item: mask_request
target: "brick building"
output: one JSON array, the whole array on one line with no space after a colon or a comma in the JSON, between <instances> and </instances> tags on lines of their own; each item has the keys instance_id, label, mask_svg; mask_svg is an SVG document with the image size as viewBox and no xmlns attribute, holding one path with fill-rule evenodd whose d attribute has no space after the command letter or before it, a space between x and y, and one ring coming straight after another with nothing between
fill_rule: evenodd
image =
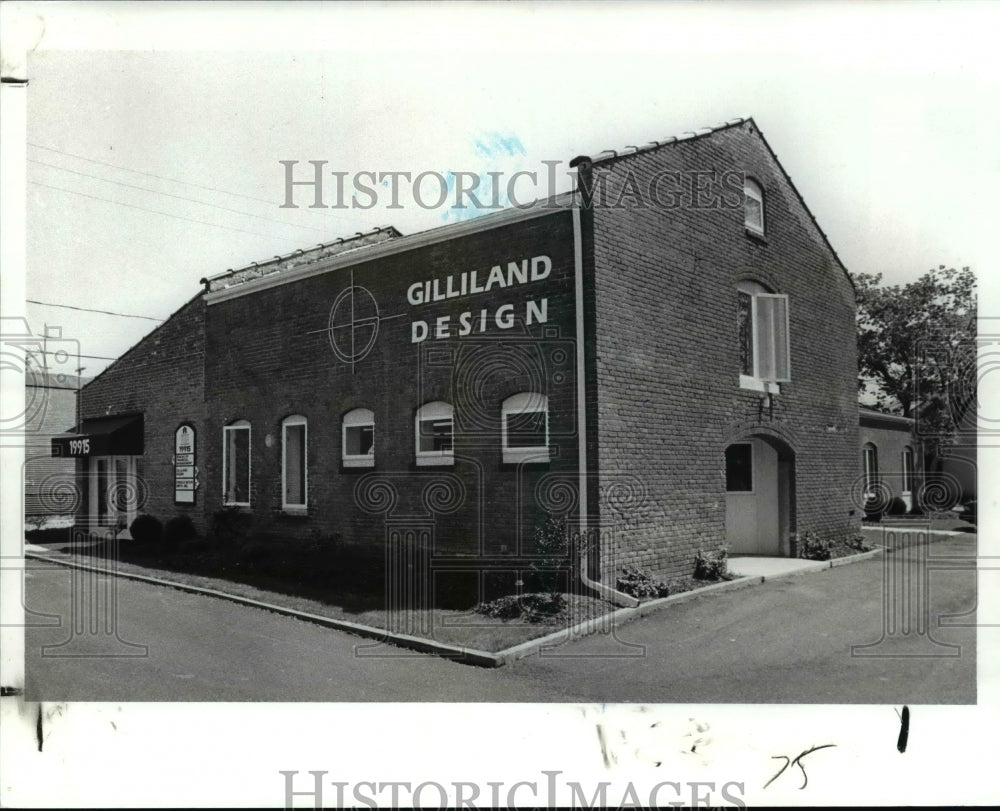
<instances>
[{"instance_id":1,"label":"brick building","mask_svg":"<svg viewBox=\"0 0 1000 811\"><path fill-rule=\"evenodd\" d=\"M727 544L733 554L794 555L794 534L811 529L829 538L857 532L862 511L850 492L858 477L858 426L854 291L846 271L752 120L737 120L702 133L573 161L580 183L570 194L405 237L390 227L204 279L204 289L82 391L80 435L57 442L53 452L75 455L87 494L79 521L106 524L141 509L163 519L186 512L201 528L223 506L251 514L255 531L272 536L424 543L441 555L500 560L530 553L532 532L551 513L597 532L588 560L589 576L613 584L616 571L631 563L664 575L690 574L697 551ZM101 495L131 482L133 501L120 502Z\"/></svg>"},{"instance_id":2,"label":"brick building","mask_svg":"<svg viewBox=\"0 0 1000 811\"><path fill-rule=\"evenodd\" d=\"M908 511L917 506L917 497L922 481L921 450L914 435L914 421L909 418L888 414L862 405L859 409L859 435L863 481L863 489L868 505L868 512L883 512L891 507L893 499L900 498Z\"/></svg>"}]
</instances>

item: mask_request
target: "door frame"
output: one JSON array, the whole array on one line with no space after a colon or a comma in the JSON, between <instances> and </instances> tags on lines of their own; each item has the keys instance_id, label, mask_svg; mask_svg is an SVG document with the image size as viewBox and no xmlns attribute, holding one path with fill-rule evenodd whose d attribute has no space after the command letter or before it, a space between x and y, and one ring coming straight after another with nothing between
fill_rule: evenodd
<instances>
[{"instance_id":1,"label":"door frame","mask_svg":"<svg viewBox=\"0 0 1000 811\"><path fill-rule=\"evenodd\" d=\"M132 492L138 492L137 465L137 457L132 455L89 456L87 473L88 485L88 525L91 530L98 530L115 527L119 518L124 516L125 528L118 537L130 538L128 529L138 514L136 499L131 499L123 514L113 504L107 504L107 521L101 522L99 508L101 499L105 499L112 488L118 483L117 471L120 460L125 462L124 481L131 488ZM108 476L103 492L99 486L99 467L102 462L106 465L108 470L114 472L114 477Z\"/></svg>"}]
</instances>

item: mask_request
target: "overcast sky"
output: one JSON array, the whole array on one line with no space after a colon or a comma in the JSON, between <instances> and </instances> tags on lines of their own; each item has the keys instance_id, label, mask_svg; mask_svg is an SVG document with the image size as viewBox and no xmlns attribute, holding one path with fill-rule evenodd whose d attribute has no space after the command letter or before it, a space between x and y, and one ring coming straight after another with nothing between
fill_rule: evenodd
<instances>
[{"instance_id":1,"label":"overcast sky","mask_svg":"<svg viewBox=\"0 0 1000 811\"><path fill-rule=\"evenodd\" d=\"M27 4L44 22L44 35L29 61L27 298L34 300L164 318L198 291L200 278L389 222L408 234L455 220L456 212L413 206L387 211L388 193L373 210L282 210L284 160L325 160L329 171L538 171L543 162L657 139L752 114L851 272L882 272L891 282L905 282L940 264L986 269L986 238L995 220L985 190L1000 181L1000 83L992 54L1000 35L994 4L668 4L352 7L306 4L96 4L51 5ZM27 313L36 333L48 322L80 342L83 354L117 357L155 323L28 304ZM98 373L108 362L90 358L84 375Z\"/></svg>"}]
</instances>

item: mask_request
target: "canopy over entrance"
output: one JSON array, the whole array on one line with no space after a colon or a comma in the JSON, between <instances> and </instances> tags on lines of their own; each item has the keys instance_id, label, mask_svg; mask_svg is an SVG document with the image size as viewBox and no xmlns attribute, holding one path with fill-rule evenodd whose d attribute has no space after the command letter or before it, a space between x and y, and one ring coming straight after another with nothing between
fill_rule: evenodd
<instances>
[{"instance_id":1,"label":"canopy over entrance","mask_svg":"<svg viewBox=\"0 0 1000 811\"><path fill-rule=\"evenodd\" d=\"M56 457L67 457L86 458L94 456L117 456L143 455L144 445L143 414L129 414L90 419L86 419L70 432L51 438L51 456Z\"/></svg>"}]
</instances>

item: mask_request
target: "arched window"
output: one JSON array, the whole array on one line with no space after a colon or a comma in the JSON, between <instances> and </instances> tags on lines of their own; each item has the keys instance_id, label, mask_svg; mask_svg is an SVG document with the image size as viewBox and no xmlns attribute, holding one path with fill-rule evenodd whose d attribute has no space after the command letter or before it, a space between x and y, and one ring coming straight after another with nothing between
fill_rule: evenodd
<instances>
[{"instance_id":1,"label":"arched window","mask_svg":"<svg viewBox=\"0 0 1000 811\"><path fill-rule=\"evenodd\" d=\"M913 449L909 446L905 446L902 452L902 493L911 493L913 489L914 457Z\"/></svg>"},{"instance_id":2,"label":"arched window","mask_svg":"<svg viewBox=\"0 0 1000 811\"><path fill-rule=\"evenodd\" d=\"M344 467L375 467L375 426L374 415L371 410L363 408L357 408L345 414L342 421L342 460Z\"/></svg>"},{"instance_id":3,"label":"arched window","mask_svg":"<svg viewBox=\"0 0 1000 811\"><path fill-rule=\"evenodd\" d=\"M449 465L454 463L453 446L453 408L449 403L434 401L425 404L418 409L415 416L415 457L417 466L432 465Z\"/></svg>"},{"instance_id":4,"label":"arched window","mask_svg":"<svg viewBox=\"0 0 1000 811\"><path fill-rule=\"evenodd\" d=\"M863 457L864 493L867 498L875 495L878 482L878 455L876 446L871 443L867 443L862 447Z\"/></svg>"},{"instance_id":5,"label":"arched window","mask_svg":"<svg viewBox=\"0 0 1000 811\"><path fill-rule=\"evenodd\" d=\"M548 405L547 396L537 393L527 392L513 395L503 401L501 415L502 445L503 459L504 463L537 462L549 462Z\"/></svg>"},{"instance_id":6,"label":"arched window","mask_svg":"<svg viewBox=\"0 0 1000 811\"><path fill-rule=\"evenodd\" d=\"M744 179L744 199L745 227L750 232L762 236L765 232L764 196L761 186L749 177Z\"/></svg>"},{"instance_id":7,"label":"arched window","mask_svg":"<svg viewBox=\"0 0 1000 811\"><path fill-rule=\"evenodd\" d=\"M751 280L742 280L737 285L737 315L741 387L764 391L777 391L777 383L790 381L790 358L789 303L787 295L773 293L761 284Z\"/></svg>"},{"instance_id":8,"label":"arched window","mask_svg":"<svg viewBox=\"0 0 1000 811\"><path fill-rule=\"evenodd\" d=\"M282 508L286 510L305 510L307 505L307 419L300 415L292 415L282 421Z\"/></svg>"},{"instance_id":9,"label":"arched window","mask_svg":"<svg viewBox=\"0 0 1000 811\"><path fill-rule=\"evenodd\" d=\"M251 462L251 426L247 420L237 420L223 427L223 501L226 506L250 506Z\"/></svg>"}]
</instances>

